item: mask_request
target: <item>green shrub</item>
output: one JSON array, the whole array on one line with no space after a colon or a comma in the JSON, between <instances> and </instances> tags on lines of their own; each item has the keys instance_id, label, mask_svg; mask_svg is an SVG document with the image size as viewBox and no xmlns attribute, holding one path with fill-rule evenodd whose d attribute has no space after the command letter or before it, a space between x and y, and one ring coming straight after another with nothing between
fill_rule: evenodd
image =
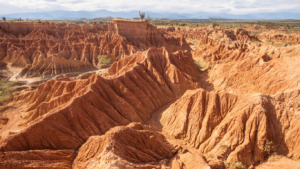
<instances>
[{"instance_id":1,"label":"green shrub","mask_svg":"<svg viewBox=\"0 0 300 169\"><path fill-rule=\"evenodd\" d=\"M12 85L15 83L11 82L10 82L5 79L1 79L0 82L0 102L1 102L9 98L9 97L12 93L12 91L17 87Z\"/></svg>"},{"instance_id":2,"label":"green shrub","mask_svg":"<svg viewBox=\"0 0 300 169\"><path fill-rule=\"evenodd\" d=\"M226 146L227 148L227 145L221 142L220 144L219 142L220 146L224 146L225 147Z\"/></svg>"},{"instance_id":3,"label":"green shrub","mask_svg":"<svg viewBox=\"0 0 300 169\"><path fill-rule=\"evenodd\" d=\"M199 69L206 68L207 66L207 64L203 61L194 61L195 64L198 70Z\"/></svg>"},{"instance_id":4,"label":"green shrub","mask_svg":"<svg viewBox=\"0 0 300 169\"><path fill-rule=\"evenodd\" d=\"M268 141L268 139L265 145L262 145L262 146L263 151L267 152L270 156L271 152L276 151L276 146L275 144L274 146L272 141Z\"/></svg>"},{"instance_id":5,"label":"green shrub","mask_svg":"<svg viewBox=\"0 0 300 169\"><path fill-rule=\"evenodd\" d=\"M214 22L212 26L213 26L214 29L216 26L219 26L219 24L215 22L215 24Z\"/></svg>"},{"instance_id":6,"label":"green shrub","mask_svg":"<svg viewBox=\"0 0 300 169\"><path fill-rule=\"evenodd\" d=\"M242 165L244 164L241 162L236 162L235 164L234 162L234 166L241 169L246 169L246 165Z\"/></svg>"},{"instance_id":7,"label":"green shrub","mask_svg":"<svg viewBox=\"0 0 300 169\"><path fill-rule=\"evenodd\" d=\"M258 44L261 42L259 41L255 41L252 43Z\"/></svg>"},{"instance_id":8,"label":"green shrub","mask_svg":"<svg viewBox=\"0 0 300 169\"><path fill-rule=\"evenodd\" d=\"M245 165L241 162L237 162L233 163L230 161L229 163L225 163L227 169L233 169L237 168L242 169L246 169L247 168L246 165Z\"/></svg>"},{"instance_id":9,"label":"green shrub","mask_svg":"<svg viewBox=\"0 0 300 169\"><path fill-rule=\"evenodd\" d=\"M110 59L106 57L108 56L106 55L98 55L98 59L100 64L109 64L110 63Z\"/></svg>"}]
</instances>

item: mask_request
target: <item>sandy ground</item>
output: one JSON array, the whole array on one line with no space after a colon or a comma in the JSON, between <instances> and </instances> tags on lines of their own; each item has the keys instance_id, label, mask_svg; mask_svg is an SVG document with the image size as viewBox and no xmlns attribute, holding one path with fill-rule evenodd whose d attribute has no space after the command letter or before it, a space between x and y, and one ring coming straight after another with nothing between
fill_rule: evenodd
<instances>
[{"instance_id":1,"label":"sandy ground","mask_svg":"<svg viewBox=\"0 0 300 169\"><path fill-rule=\"evenodd\" d=\"M40 79L39 77L33 78L27 78L17 77L19 73L20 73L22 69L7 67L9 71L13 72L14 75L9 79L9 81L14 82L21 81L29 83L37 81L41 80Z\"/></svg>"},{"instance_id":2,"label":"sandy ground","mask_svg":"<svg viewBox=\"0 0 300 169\"><path fill-rule=\"evenodd\" d=\"M264 162L261 164L255 167L255 169L300 169L300 161L298 160L291 159L284 156L278 155L271 155L266 162Z\"/></svg>"},{"instance_id":3,"label":"sandy ground","mask_svg":"<svg viewBox=\"0 0 300 169\"><path fill-rule=\"evenodd\" d=\"M14 105L8 105L0 106L0 116L3 117L7 118L9 119L6 125L5 124L1 130L0 128L0 140L1 142L1 138L5 138L10 135L9 132L12 131L17 131L23 128L25 127L23 127L18 125L18 123L21 119L21 109L20 105L16 104L12 104Z\"/></svg>"},{"instance_id":4,"label":"sandy ground","mask_svg":"<svg viewBox=\"0 0 300 169\"><path fill-rule=\"evenodd\" d=\"M14 68L7 66L7 71L9 71L13 73L13 75L9 80L9 81L14 82L20 81L28 83L30 83L43 80L49 80L53 78L53 77L46 78L42 78L38 77L30 78L17 77L19 73L20 73L22 69L16 68ZM90 71L78 72L71 72L74 73L80 73L78 74L87 73L94 73L106 71L108 68L104 69Z\"/></svg>"}]
</instances>

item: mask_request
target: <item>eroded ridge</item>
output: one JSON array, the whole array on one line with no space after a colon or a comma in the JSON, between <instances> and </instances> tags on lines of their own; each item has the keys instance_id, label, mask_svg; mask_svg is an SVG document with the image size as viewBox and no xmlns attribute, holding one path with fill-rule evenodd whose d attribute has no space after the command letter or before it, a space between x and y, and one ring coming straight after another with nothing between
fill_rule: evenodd
<instances>
[{"instance_id":1,"label":"eroded ridge","mask_svg":"<svg viewBox=\"0 0 300 169\"><path fill-rule=\"evenodd\" d=\"M150 119L152 112L175 98L180 96L188 89L198 88L196 68L190 55L181 51L174 54L170 53L164 48L157 49L152 48L147 51L142 53L138 53L126 58L127 65L123 60L114 64L118 65L123 64L122 68L115 74L104 78L96 75L91 76L89 79L79 81L57 80L51 80L39 86L35 91L19 94L14 97L14 101L19 101L29 105L26 116L21 124L28 125L25 129L1 142L1 151L11 151L37 149L76 149L81 145L92 135L99 135L103 134L113 127L119 125L126 125L131 122L144 122ZM130 60L140 60L131 64Z\"/></svg>"},{"instance_id":2,"label":"eroded ridge","mask_svg":"<svg viewBox=\"0 0 300 169\"><path fill-rule=\"evenodd\" d=\"M299 108L300 90L294 90L270 96L261 94L247 95L237 95L226 93L207 92L202 89L188 91L177 101L164 111L160 120L164 131L179 139L185 140L190 146L198 149L209 159L222 159L228 162L241 162L246 165L250 166L262 161L268 152L263 149L267 142L272 142L276 148L276 152L280 154L299 159L298 147L300 126L298 122L300 118L299 114L300 106Z\"/></svg>"},{"instance_id":3,"label":"eroded ridge","mask_svg":"<svg viewBox=\"0 0 300 169\"><path fill-rule=\"evenodd\" d=\"M102 67L99 63L101 60L99 56L107 55L109 64L122 58L133 54L139 51L145 51L152 47L164 47L173 52L180 50L191 50L184 38L180 38L164 37L162 33L154 26L145 22L135 22L113 21L108 27L103 25L94 24L93 26L87 25L81 26L74 24L57 23L47 22L40 23L24 22L16 23L0 22L0 60L15 68L23 68L19 76L27 78L38 77L52 77L59 74L95 70ZM136 31L131 31L133 29Z\"/></svg>"}]
</instances>

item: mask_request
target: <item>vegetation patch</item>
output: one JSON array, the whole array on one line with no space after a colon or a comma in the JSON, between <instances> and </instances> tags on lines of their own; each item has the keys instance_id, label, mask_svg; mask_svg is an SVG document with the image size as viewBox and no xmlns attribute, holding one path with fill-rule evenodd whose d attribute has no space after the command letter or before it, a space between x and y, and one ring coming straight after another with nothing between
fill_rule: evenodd
<instances>
[{"instance_id":1,"label":"vegetation patch","mask_svg":"<svg viewBox=\"0 0 300 169\"><path fill-rule=\"evenodd\" d=\"M110 59L106 56L108 55L98 55L98 59L100 64L109 64L110 63Z\"/></svg>"},{"instance_id":2,"label":"vegetation patch","mask_svg":"<svg viewBox=\"0 0 300 169\"><path fill-rule=\"evenodd\" d=\"M229 169L237 169L235 168L243 169L247 169L246 164L245 166L242 162L238 162L232 163L231 162L228 164L226 164L226 168Z\"/></svg>"},{"instance_id":3,"label":"vegetation patch","mask_svg":"<svg viewBox=\"0 0 300 169\"><path fill-rule=\"evenodd\" d=\"M203 61L194 61L195 65L196 65L197 69L203 69L207 67L207 63Z\"/></svg>"},{"instance_id":4,"label":"vegetation patch","mask_svg":"<svg viewBox=\"0 0 300 169\"><path fill-rule=\"evenodd\" d=\"M13 92L13 90L18 86L14 86L14 83L12 82L10 82L5 79L1 79L0 82L0 102L2 102L7 99L9 98L9 97Z\"/></svg>"},{"instance_id":5,"label":"vegetation patch","mask_svg":"<svg viewBox=\"0 0 300 169\"><path fill-rule=\"evenodd\" d=\"M276 145L274 145L272 141L268 141L268 139L265 145L262 145L263 152L264 151L268 153L268 155L272 154L270 153L276 151Z\"/></svg>"}]
</instances>

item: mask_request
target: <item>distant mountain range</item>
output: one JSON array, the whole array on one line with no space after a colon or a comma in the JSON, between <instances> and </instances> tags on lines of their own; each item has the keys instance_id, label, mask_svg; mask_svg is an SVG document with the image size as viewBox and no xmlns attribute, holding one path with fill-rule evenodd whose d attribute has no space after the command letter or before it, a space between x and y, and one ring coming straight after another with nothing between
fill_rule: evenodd
<instances>
[{"instance_id":1,"label":"distant mountain range","mask_svg":"<svg viewBox=\"0 0 300 169\"><path fill-rule=\"evenodd\" d=\"M14 19L19 19L19 18L32 20L36 19L47 20L51 20L82 19L80 18L92 19L102 17L108 17L135 18L139 17L138 11L124 12L114 12L105 10L89 11L64 11L58 10L60 11L41 12L23 13L8 14L6 15L0 15L0 17L6 17L7 20ZM236 15L224 13L211 13L201 12L189 14L187 13L165 13L145 12L147 18L148 14L151 18L156 19L162 18L169 19L182 19L186 20L191 19L206 19L211 18L234 19L244 19L251 20L249 19L258 20L272 20L291 19L300 20L300 13L279 12L271 13L257 13L241 15Z\"/></svg>"}]
</instances>

